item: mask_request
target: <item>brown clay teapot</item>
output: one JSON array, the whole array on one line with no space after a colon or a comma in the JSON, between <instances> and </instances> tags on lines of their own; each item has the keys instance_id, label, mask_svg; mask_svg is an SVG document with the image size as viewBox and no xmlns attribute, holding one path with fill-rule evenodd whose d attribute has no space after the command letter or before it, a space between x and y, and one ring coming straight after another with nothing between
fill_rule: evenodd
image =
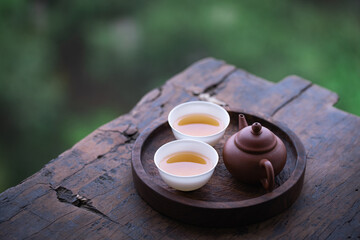
<instances>
[{"instance_id":1,"label":"brown clay teapot","mask_svg":"<svg viewBox=\"0 0 360 240\"><path fill-rule=\"evenodd\" d=\"M239 131L230 137L226 142L223 149L223 157L224 163L229 172L237 179L246 183L255 183L260 181L265 189L270 192L274 189L275 183L274 177L282 170L286 162L286 149L284 143L273 133L268 129L257 122L254 123L249 127L243 114L239 114Z\"/></svg>"}]
</instances>

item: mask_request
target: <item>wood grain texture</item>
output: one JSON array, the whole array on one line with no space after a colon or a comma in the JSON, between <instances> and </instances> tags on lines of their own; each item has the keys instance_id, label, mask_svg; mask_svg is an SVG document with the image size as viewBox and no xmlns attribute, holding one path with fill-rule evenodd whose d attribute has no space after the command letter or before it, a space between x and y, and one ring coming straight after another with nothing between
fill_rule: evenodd
<instances>
[{"instance_id":1,"label":"wood grain texture","mask_svg":"<svg viewBox=\"0 0 360 240\"><path fill-rule=\"evenodd\" d=\"M336 94L299 77L293 76L288 77L276 84L267 81L221 61L209 58L194 64L168 81L162 86L146 94L130 112L102 126L67 151L51 161L38 172L18 185L0 194L0 239L131 239L340 239L356 239L360 237L360 118L332 107L338 98ZM140 198L134 187L131 171L131 151L137 136L155 120L165 117L172 108L182 102L198 99L204 92L227 104L229 109L246 108L260 116L271 117L285 125L297 134L305 146L307 154L307 166L302 193L292 207L277 216L257 224L231 228L204 228L185 224L164 216L155 211Z\"/></svg>"}]
</instances>

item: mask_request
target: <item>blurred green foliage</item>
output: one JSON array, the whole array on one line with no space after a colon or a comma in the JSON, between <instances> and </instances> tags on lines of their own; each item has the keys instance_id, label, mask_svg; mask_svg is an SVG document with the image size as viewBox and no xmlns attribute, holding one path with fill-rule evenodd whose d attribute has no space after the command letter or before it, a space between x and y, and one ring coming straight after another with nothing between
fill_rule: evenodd
<instances>
[{"instance_id":1,"label":"blurred green foliage","mask_svg":"<svg viewBox=\"0 0 360 240\"><path fill-rule=\"evenodd\" d=\"M338 93L341 99L336 107L360 116L360 19L359 15L360 5L358 1L228 1L92 1L77 0L69 1L44 1L6 0L0 2L0 107L1 111L0 164L0 192L38 171L45 163L70 147L99 126L128 111L147 91L164 83L167 79L195 61L208 56L221 59L269 80L278 81L290 74L296 74Z\"/></svg>"}]
</instances>

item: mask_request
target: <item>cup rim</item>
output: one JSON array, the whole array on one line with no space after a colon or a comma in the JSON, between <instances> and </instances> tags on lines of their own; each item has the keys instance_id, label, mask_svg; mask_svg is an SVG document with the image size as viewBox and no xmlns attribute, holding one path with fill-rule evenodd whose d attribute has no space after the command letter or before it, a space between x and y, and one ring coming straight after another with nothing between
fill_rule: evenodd
<instances>
[{"instance_id":1,"label":"cup rim","mask_svg":"<svg viewBox=\"0 0 360 240\"><path fill-rule=\"evenodd\" d=\"M160 147L157 150L154 155L154 162L158 170L160 170L164 173L171 176L181 178L192 178L197 177L208 174L210 172L214 170L217 165L219 161L219 155L215 149L214 147L213 147L209 144L202 141L190 139L179 139L181 140L176 140L168 142L164 144ZM157 155L159 150L168 145L175 144L179 143L177 142L193 142L197 144L202 144L207 146L207 148L211 147L210 148L209 150L214 152L216 155L216 160L212 167L207 171L199 174L186 176L181 176L166 172L167 171L163 170L155 160L155 156ZM200 153L198 154L205 155L201 153Z\"/></svg>"},{"instance_id":2,"label":"cup rim","mask_svg":"<svg viewBox=\"0 0 360 240\"><path fill-rule=\"evenodd\" d=\"M216 104L210 102L204 101L189 101L180 104L176 106L169 112L168 117L168 122L173 131L175 131L178 133L190 138L201 138L212 137L217 135L221 133L226 130L230 123L230 117L228 112L222 107ZM173 124L170 120L170 115L174 113L173 112L179 108L184 106L185 105L189 105L191 104L201 104L210 105L218 108L224 111L225 114L223 115L226 115L226 122L221 130L213 134L203 136L189 135L182 132L181 132L175 128L174 128ZM214 114L208 114L217 118L219 117L212 115Z\"/></svg>"}]
</instances>

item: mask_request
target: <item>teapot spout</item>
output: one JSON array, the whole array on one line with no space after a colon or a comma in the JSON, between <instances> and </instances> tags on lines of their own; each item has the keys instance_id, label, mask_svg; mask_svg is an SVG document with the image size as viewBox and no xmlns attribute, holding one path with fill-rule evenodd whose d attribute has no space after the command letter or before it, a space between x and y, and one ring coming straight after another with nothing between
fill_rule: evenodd
<instances>
[{"instance_id":1,"label":"teapot spout","mask_svg":"<svg viewBox=\"0 0 360 240\"><path fill-rule=\"evenodd\" d=\"M244 128L248 126L248 123L247 122L244 114L239 114L239 131Z\"/></svg>"}]
</instances>

